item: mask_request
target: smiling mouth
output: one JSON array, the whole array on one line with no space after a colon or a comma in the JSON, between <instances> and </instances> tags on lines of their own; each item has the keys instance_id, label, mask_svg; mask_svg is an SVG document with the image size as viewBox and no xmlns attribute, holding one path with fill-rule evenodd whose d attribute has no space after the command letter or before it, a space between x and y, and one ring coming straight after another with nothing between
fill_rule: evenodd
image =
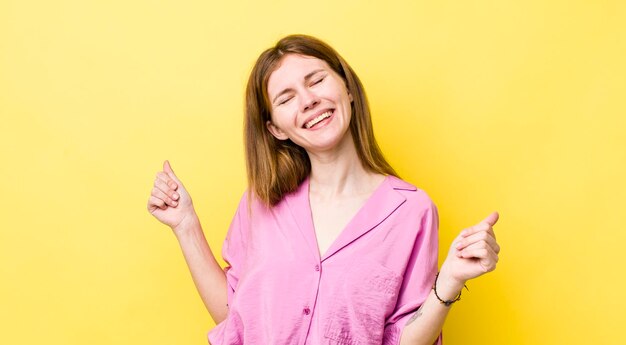
<instances>
[{"instance_id":1,"label":"smiling mouth","mask_svg":"<svg viewBox=\"0 0 626 345\"><path fill-rule=\"evenodd\" d=\"M304 128L309 129L316 125L318 123L325 119L330 117L332 115L333 111L334 110L330 110L323 113L311 120L306 123L305 122Z\"/></svg>"}]
</instances>

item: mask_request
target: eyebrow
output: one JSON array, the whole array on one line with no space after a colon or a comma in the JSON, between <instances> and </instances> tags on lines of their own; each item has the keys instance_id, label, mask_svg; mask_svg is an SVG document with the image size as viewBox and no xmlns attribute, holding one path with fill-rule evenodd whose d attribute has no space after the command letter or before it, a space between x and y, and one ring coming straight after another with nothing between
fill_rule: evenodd
<instances>
[{"instance_id":1,"label":"eyebrow","mask_svg":"<svg viewBox=\"0 0 626 345\"><path fill-rule=\"evenodd\" d=\"M281 92L276 95L272 101L272 104L274 104L279 97L288 92L294 90L290 88L288 88L281 91ZM321 69L317 69L307 74L304 78L305 81L309 79L314 75L319 72L325 71L326 70L319 68Z\"/></svg>"}]
</instances>

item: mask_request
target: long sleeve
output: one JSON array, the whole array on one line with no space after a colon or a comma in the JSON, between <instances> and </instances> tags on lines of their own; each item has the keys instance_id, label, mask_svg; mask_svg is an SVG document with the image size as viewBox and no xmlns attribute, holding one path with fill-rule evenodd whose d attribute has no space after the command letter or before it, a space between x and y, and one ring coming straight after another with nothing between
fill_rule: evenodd
<instances>
[{"instance_id":1,"label":"long sleeve","mask_svg":"<svg viewBox=\"0 0 626 345\"><path fill-rule=\"evenodd\" d=\"M245 257L245 238L248 221L247 216L248 212L247 203L247 194L244 193L227 232L222 248L222 256L227 265L224 269L227 281L227 304L229 308L233 301L237 288L241 272L243 268ZM224 331L229 320L226 319L216 325L207 335L210 343L214 345L222 344L224 340Z\"/></svg>"},{"instance_id":2,"label":"long sleeve","mask_svg":"<svg viewBox=\"0 0 626 345\"><path fill-rule=\"evenodd\" d=\"M437 209L434 203L430 202L420 215L419 230L407 265L395 310L386 322L383 340L383 345L399 345L402 330L409 319L427 298L434 282L438 266L438 228L439 222ZM436 344L442 344L442 335L440 334Z\"/></svg>"}]
</instances>

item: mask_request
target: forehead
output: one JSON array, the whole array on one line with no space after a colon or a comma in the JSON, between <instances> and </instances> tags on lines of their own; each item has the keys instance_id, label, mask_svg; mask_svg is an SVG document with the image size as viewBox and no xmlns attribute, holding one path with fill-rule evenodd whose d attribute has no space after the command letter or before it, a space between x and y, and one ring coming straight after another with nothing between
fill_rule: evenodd
<instances>
[{"instance_id":1,"label":"forehead","mask_svg":"<svg viewBox=\"0 0 626 345\"><path fill-rule=\"evenodd\" d=\"M322 69L326 71L330 71L330 68L326 62L314 57L292 54L288 54L283 57L278 66L270 75L268 79L268 93L270 96L293 84L303 80L306 75L315 70Z\"/></svg>"}]
</instances>

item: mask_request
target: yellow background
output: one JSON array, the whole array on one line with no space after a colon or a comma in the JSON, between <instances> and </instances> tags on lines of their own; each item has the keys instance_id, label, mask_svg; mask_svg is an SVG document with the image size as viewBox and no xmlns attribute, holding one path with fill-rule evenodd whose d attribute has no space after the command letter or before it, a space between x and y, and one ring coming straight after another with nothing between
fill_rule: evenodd
<instances>
[{"instance_id":1,"label":"yellow background","mask_svg":"<svg viewBox=\"0 0 626 345\"><path fill-rule=\"evenodd\" d=\"M363 80L371 102L376 133L384 152L403 178L426 190L440 208L440 259L458 231L479 221L495 209L502 213L496 231L503 249L497 271L468 283L470 289L454 307L443 330L446 344L625 344L626 279L623 264L626 158L626 4L622 1L315 1L307 2L145 1L45 1L1 0L0 5L0 344L206 344L206 332L214 326L195 290L174 235L147 212L146 205L156 172L166 158L190 191L212 249L219 256L223 238L245 184L242 132L243 91L248 74L257 55L285 34L308 33L326 40L346 58Z\"/></svg>"}]
</instances>

